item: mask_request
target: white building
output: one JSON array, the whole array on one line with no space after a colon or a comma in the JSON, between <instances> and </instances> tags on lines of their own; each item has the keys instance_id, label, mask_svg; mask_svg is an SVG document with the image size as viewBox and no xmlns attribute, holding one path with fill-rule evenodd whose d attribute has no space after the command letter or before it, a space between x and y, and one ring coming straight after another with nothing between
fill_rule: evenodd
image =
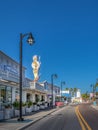
<instances>
[{"instance_id":1,"label":"white building","mask_svg":"<svg viewBox=\"0 0 98 130\"><path fill-rule=\"evenodd\" d=\"M81 98L81 94L80 89L77 89L76 95L72 97L71 101L74 102L82 102Z\"/></svg>"},{"instance_id":2,"label":"white building","mask_svg":"<svg viewBox=\"0 0 98 130\"><path fill-rule=\"evenodd\" d=\"M81 97L81 93L79 88L76 93L76 97L79 98Z\"/></svg>"},{"instance_id":3,"label":"white building","mask_svg":"<svg viewBox=\"0 0 98 130\"><path fill-rule=\"evenodd\" d=\"M2 106L2 104L7 102L12 103L16 100L19 100L19 63L14 60L10 57L5 54L4 52L0 51L0 106ZM34 82L30 79L25 77L25 69L27 68L23 67L22 68L22 79L23 83L21 84L23 84L22 89L22 101L25 102L31 100L32 102L36 102L40 100L44 101L48 101L49 99L49 94L50 96L52 95L51 84L47 83L47 84L44 82L40 83L36 82L36 83ZM55 86L53 87L53 92L55 96L54 97L58 94L60 93L60 91L59 87Z\"/></svg>"}]
</instances>

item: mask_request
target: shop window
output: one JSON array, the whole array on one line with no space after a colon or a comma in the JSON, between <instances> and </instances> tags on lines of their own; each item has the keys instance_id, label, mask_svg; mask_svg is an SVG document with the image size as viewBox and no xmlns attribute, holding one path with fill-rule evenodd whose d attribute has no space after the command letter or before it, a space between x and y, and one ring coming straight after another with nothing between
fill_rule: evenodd
<instances>
[{"instance_id":1,"label":"shop window","mask_svg":"<svg viewBox=\"0 0 98 130\"><path fill-rule=\"evenodd\" d=\"M1 103L5 102L6 98L6 89L5 88L7 87L4 86L0 86L0 101Z\"/></svg>"},{"instance_id":2,"label":"shop window","mask_svg":"<svg viewBox=\"0 0 98 130\"><path fill-rule=\"evenodd\" d=\"M12 94L11 87L4 86L0 86L0 101L1 103L10 102L12 101Z\"/></svg>"},{"instance_id":3,"label":"shop window","mask_svg":"<svg viewBox=\"0 0 98 130\"><path fill-rule=\"evenodd\" d=\"M38 102L39 102L39 95L35 94L35 101Z\"/></svg>"},{"instance_id":4,"label":"shop window","mask_svg":"<svg viewBox=\"0 0 98 130\"><path fill-rule=\"evenodd\" d=\"M6 100L7 102L11 102L12 100L12 88L10 87L6 87Z\"/></svg>"},{"instance_id":5,"label":"shop window","mask_svg":"<svg viewBox=\"0 0 98 130\"><path fill-rule=\"evenodd\" d=\"M31 94L27 93L27 102L30 101L30 95Z\"/></svg>"},{"instance_id":6,"label":"shop window","mask_svg":"<svg viewBox=\"0 0 98 130\"><path fill-rule=\"evenodd\" d=\"M41 97L41 101L45 101L43 94Z\"/></svg>"},{"instance_id":7,"label":"shop window","mask_svg":"<svg viewBox=\"0 0 98 130\"><path fill-rule=\"evenodd\" d=\"M19 101L19 90L20 89L16 88L15 95L15 100L18 101Z\"/></svg>"}]
</instances>

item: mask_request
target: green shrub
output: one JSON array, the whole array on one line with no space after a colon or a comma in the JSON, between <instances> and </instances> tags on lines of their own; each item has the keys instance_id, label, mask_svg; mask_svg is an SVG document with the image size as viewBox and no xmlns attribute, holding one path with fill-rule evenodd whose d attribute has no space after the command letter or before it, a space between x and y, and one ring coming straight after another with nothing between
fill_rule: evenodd
<instances>
[{"instance_id":1,"label":"green shrub","mask_svg":"<svg viewBox=\"0 0 98 130\"><path fill-rule=\"evenodd\" d=\"M35 102L33 102L33 105L37 105L37 103Z\"/></svg>"},{"instance_id":2,"label":"green shrub","mask_svg":"<svg viewBox=\"0 0 98 130\"><path fill-rule=\"evenodd\" d=\"M19 107L20 103L18 101L14 101L13 104L13 105L15 109L19 109Z\"/></svg>"},{"instance_id":3,"label":"green shrub","mask_svg":"<svg viewBox=\"0 0 98 130\"><path fill-rule=\"evenodd\" d=\"M26 106L26 103L22 102L22 105L23 107Z\"/></svg>"},{"instance_id":4,"label":"green shrub","mask_svg":"<svg viewBox=\"0 0 98 130\"><path fill-rule=\"evenodd\" d=\"M32 104L32 101L28 101L27 104L28 107L32 106L33 102Z\"/></svg>"}]
</instances>

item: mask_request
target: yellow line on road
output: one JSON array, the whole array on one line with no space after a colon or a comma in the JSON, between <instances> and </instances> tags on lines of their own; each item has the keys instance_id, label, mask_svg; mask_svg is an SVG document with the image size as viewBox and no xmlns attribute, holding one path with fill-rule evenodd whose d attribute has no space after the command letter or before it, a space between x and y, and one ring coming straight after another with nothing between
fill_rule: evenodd
<instances>
[{"instance_id":1,"label":"yellow line on road","mask_svg":"<svg viewBox=\"0 0 98 130\"><path fill-rule=\"evenodd\" d=\"M89 130L92 130L90 126L88 125L86 121L81 114L77 105L76 110L76 115L79 115L77 117L79 118L79 122L81 122L82 122L82 125L84 123L85 124L84 127L85 127ZM82 130L84 130L83 127ZM81 120L82 121L80 121L80 120ZM81 125L81 123L80 124ZM81 127L82 127L82 126L81 126Z\"/></svg>"},{"instance_id":2,"label":"yellow line on road","mask_svg":"<svg viewBox=\"0 0 98 130\"><path fill-rule=\"evenodd\" d=\"M86 130L85 127L80 118L77 111L78 108L76 106L75 112L79 121L79 122L81 126L82 130Z\"/></svg>"},{"instance_id":3,"label":"yellow line on road","mask_svg":"<svg viewBox=\"0 0 98 130\"><path fill-rule=\"evenodd\" d=\"M92 130L89 125L88 125L86 121L81 114L79 110L79 109L78 107L78 112L80 117L88 129L88 130Z\"/></svg>"}]
</instances>

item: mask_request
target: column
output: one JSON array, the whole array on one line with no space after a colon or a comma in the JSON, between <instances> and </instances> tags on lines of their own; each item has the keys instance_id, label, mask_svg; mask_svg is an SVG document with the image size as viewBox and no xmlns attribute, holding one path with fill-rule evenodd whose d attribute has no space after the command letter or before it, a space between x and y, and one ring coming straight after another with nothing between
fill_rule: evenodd
<instances>
[{"instance_id":1,"label":"column","mask_svg":"<svg viewBox=\"0 0 98 130\"><path fill-rule=\"evenodd\" d=\"M12 104L15 100L15 94L16 96L15 92L16 88L14 87L12 87Z\"/></svg>"},{"instance_id":2,"label":"column","mask_svg":"<svg viewBox=\"0 0 98 130\"><path fill-rule=\"evenodd\" d=\"M26 91L22 91L22 102L24 102L24 104L27 100Z\"/></svg>"}]
</instances>

